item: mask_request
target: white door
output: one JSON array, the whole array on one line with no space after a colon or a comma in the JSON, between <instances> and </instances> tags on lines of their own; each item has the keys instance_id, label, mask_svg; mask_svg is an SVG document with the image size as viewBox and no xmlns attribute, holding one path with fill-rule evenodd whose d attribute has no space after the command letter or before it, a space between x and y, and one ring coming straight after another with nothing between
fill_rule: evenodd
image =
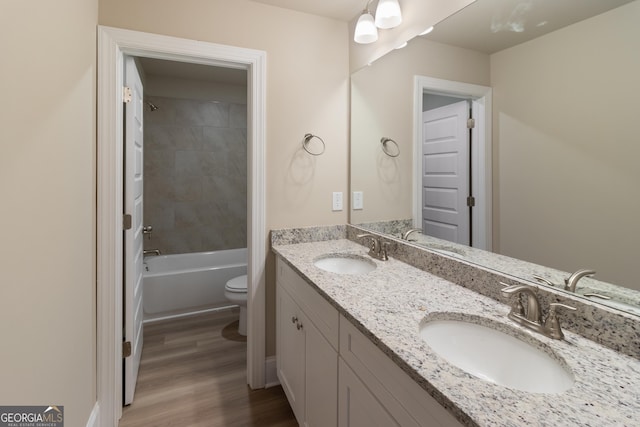
<instances>
[{"instance_id":1,"label":"white door","mask_svg":"<svg viewBox=\"0 0 640 427\"><path fill-rule=\"evenodd\" d=\"M125 57L125 85L131 89L131 101L125 104L125 141L124 214L131 215L131 227L124 232L124 340L131 343L131 355L124 359L124 405L130 404L133 400L143 344L142 309L143 275L142 271L143 261L143 139L143 89L140 77L133 58Z\"/></svg>"},{"instance_id":2,"label":"white door","mask_svg":"<svg viewBox=\"0 0 640 427\"><path fill-rule=\"evenodd\" d=\"M467 205L467 198L470 194L470 176L469 131L467 124L469 116L469 104L467 100L428 111L423 113L422 174L422 225L424 234L466 245L470 245L470 209Z\"/></svg>"}]
</instances>

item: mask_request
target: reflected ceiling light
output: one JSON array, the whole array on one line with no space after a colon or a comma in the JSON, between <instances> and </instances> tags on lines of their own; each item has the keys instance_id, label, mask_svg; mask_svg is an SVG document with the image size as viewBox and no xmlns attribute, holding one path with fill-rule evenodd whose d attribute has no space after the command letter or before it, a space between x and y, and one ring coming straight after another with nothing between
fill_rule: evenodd
<instances>
[{"instance_id":1,"label":"reflected ceiling light","mask_svg":"<svg viewBox=\"0 0 640 427\"><path fill-rule=\"evenodd\" d=\"M421 33L418 35L422 36L426 35L433 31L434 27L432 26L430 26Z\"/></svg>"},{"instance_id":2,"label":"reflected ceiling light","mask_svg":"<svg viewBox=\"0 0 640 427\"><path fill-rule=\"evenodd\" d=\"M408 44L408 42L405 42L400 45L394 48L397 49L401 49L407 46Z\"/></svg>"},{"instance_id":3,"label":"reflected ceiling light","mask_svg":"<svg viewBox=\"0 0 640 427\"><path fill-rule=\"evenodd\" d=\"M375 16L375 25L381 29L389 29L398 26L402 22L401 9L398 0L379 0Z\"/></svg>"},{"instance_id":4,"label":"reflected ceiling light","mask_svg":"<svg viewBox=\"0 0 640 427\"><path fill-rule=\"evenodd\" d=\"M354 39L355 43L366 44L375 42L378 38L378 34L374 19L367 8L362 13L357 22L355 30Z\"/></svg>"}]
</instances>

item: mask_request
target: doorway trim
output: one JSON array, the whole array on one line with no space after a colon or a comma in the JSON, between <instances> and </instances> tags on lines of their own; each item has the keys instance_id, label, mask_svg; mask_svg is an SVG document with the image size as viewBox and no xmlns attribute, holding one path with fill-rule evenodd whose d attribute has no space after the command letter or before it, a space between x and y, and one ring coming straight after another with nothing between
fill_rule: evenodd
<instances>
[{"instance_id":1,"label":"doorway trim","mask_svg":"<svg viewBox=\"0 0 640 427\"><path fill-rule=\"evenodd\" d=\"M170 60L241 69L248 71L248 115L247 119L248 159L248 290L247 382L251 388L263 388L265 383L265 271L267 240L265 212L266 68L266 52L205 42L102 26L98 26L97 121L97 255L96 322L97 332L96 355L98 416L102 426L115 426L122 415L122 284L123 258L122 242L123 218L123 146L122 142L123 116L122 92L124 55Z\"/></svg>"},{"instance_id":2,"label":"doorway trim","mask_svg":"<svg viewBox=\"0 0 640 427\"><path fill-rule=\"evenodd\" d=\"M423 96L425 92L440 95L472 99L478 104L480 112L475 107L473 112L478 114L472 136L478 143L472 143L471 155L472 161L472 186L476 200L476 209L472 210L472 233L473 247L491 251L492 247L492 112L492 91L491 87L415 75L414 80L414 124L413 147L414 166L413 183L413 214L414 222L418 222L421 217L421 178L418 171L422 170L421 143L423 137L422 118ZM421 224L413 224L421 228Z\"/></svg>"}]
</instances>

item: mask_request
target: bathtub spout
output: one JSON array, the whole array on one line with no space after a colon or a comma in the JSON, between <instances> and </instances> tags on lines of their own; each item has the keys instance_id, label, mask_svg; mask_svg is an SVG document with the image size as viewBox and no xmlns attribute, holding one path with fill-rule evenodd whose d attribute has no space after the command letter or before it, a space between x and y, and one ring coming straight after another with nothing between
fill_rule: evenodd
<instances>
[{"instance_id":1,"label":"bathtub spout","mask_svg":"<svg viewBox=\"0 0 640 427\"><path fill-rule=\"evenodd\" d=\"M148 255L154 255L158 256L161 255L161 251L157 249L153 249L151 250L143 250L143 256Z\"/></svg>"}]
</instances>

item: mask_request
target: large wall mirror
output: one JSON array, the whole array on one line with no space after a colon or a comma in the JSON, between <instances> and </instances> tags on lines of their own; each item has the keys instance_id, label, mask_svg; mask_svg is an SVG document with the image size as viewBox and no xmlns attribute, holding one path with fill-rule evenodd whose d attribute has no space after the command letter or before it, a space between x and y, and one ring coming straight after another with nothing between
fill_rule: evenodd
<instances>
[{"instance_id":1,"label":"large wall mirror","mask_svg":"<svg viewBox=\"0 0 640 427\"><path fill-rule=\"evenodd\" d=\"M436 25L433 33L410 40L406 48L395 50L351 75L351 224L417 242L431 249L560 290L569 274L581 269L595 270L595 276L582 278L575 292L587 298L640 316L640 281L635 264L640 260L640 134L636 129L640 80L640 0L575 0L562 2L539 0L479 0ZM427 132L434 141L445 136L431 131L431 111L459 104L472 111L481 104L474 130L487 138L480 147L472 134L466 158L446 165L446 147L427 160L423 141ZM470 230L431 230L425 208L440 212L469 209ZM469 208L456 203L468 196L446 191L451 185L443 180L421 187L425 175L446 175L459 170L468 167L466 179L475 206ZM426 193L440 193L436 204ZM455 239L468 233L467 243ZM445 163L432 162L440 156ZM463 129L458 134L475 132ZM413 228L421 229L405 236Z\"/></svg>"}]
</instances>

